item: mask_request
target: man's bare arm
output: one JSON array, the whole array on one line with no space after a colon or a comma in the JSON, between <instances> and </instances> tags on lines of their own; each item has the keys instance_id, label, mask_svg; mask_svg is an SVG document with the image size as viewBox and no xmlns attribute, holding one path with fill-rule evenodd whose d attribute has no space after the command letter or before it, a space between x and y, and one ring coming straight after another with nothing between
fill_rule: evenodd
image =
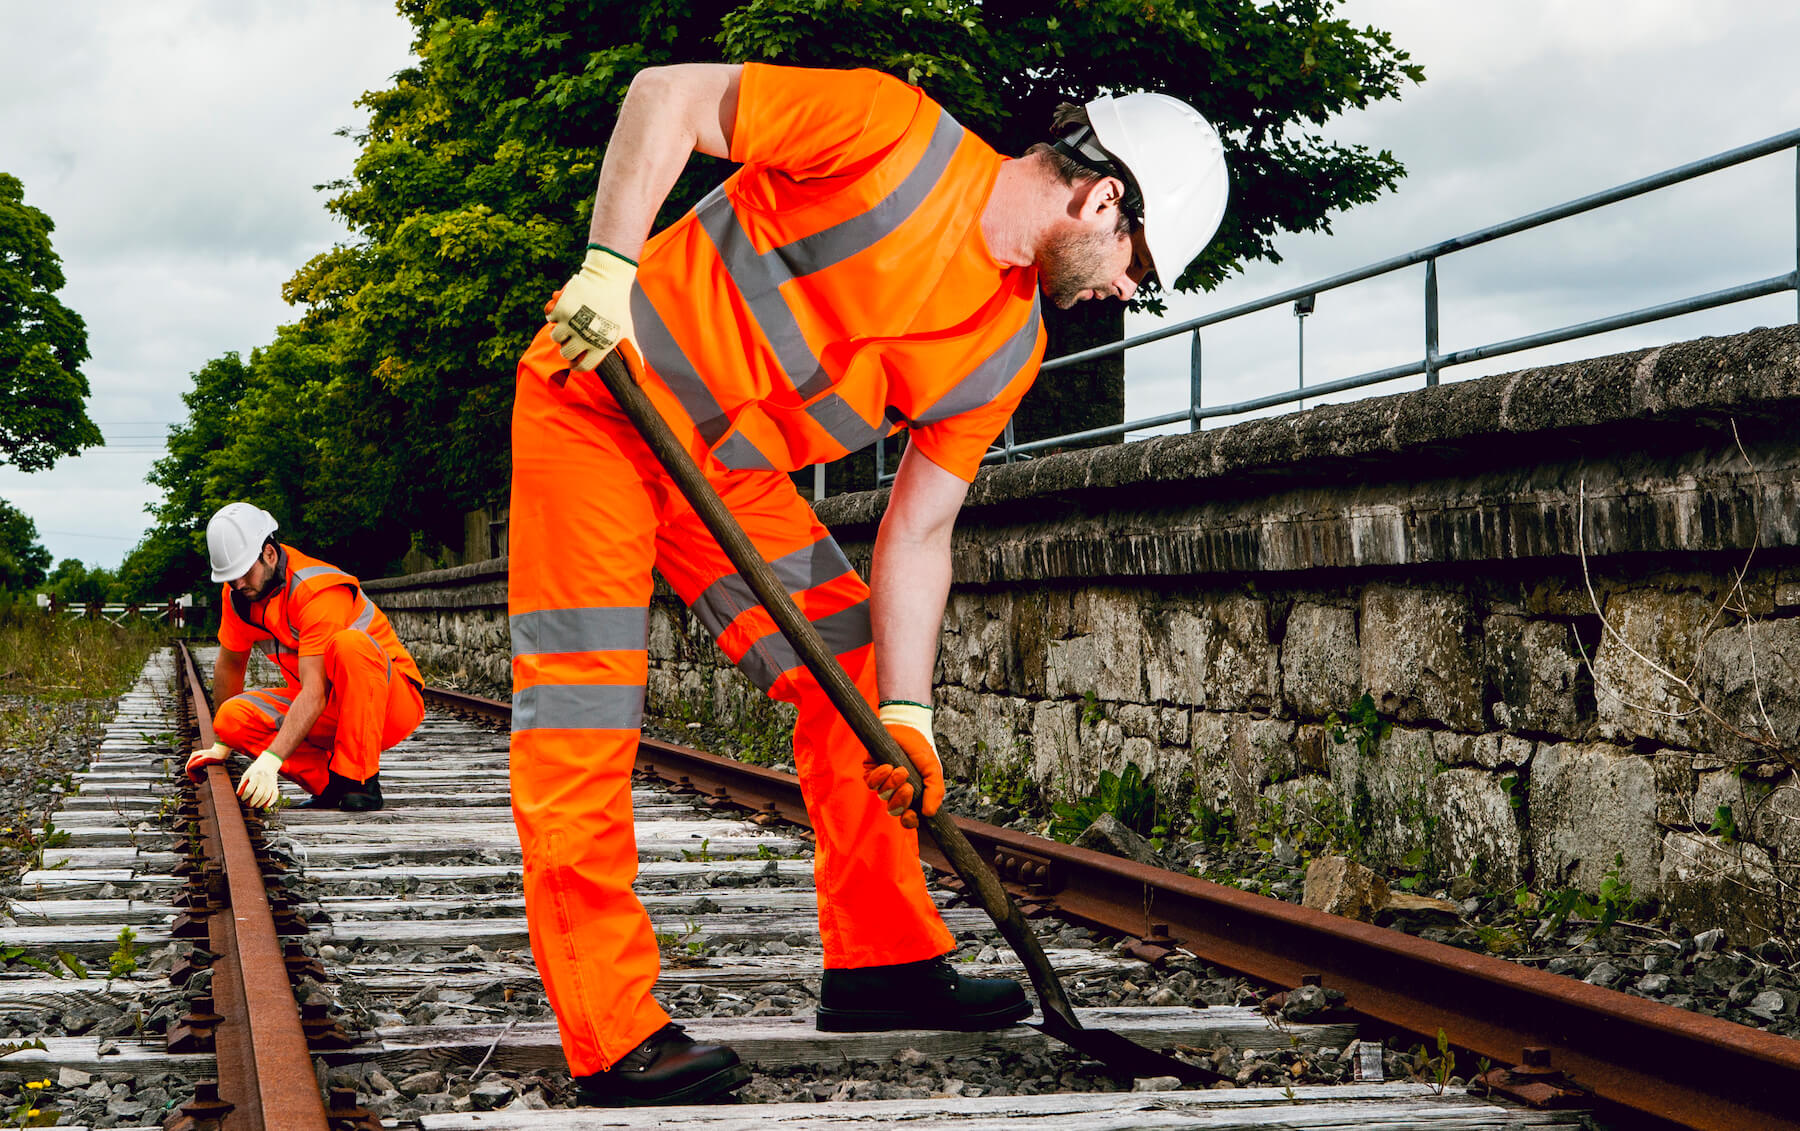
<instances>
[{"instance_id":1,"label":"man's bare arm","mask_svg":"<svg viewBox=\"0 0 1800 1131\"><path fill-rule=\"evenodd\" d=\"M588 239L630 259L638 259L657 213L694 151L718 157L729 157L742 68L734 64L681 64L642 70L634 78L623 103L602 164Z\"/></svg>"},{"instance_id":2,"label":"man's bare arm","mask_svg":"<svg viewBox=\"0 0 1800 1131\"><path fill-rule=\"evenodd\" d=\"M216 656L212 684L213 707L215 712L227 701L243 691L249 652L232 650L221 646Z\"/></svg>"},{"instance_id":3,"label":"man's bare arm","mask_svg":"<svg viewBox=\"0 0 1800 1131\"><path fill-rule=\"evenodd\" d=\"M265 752L285 760L306 736L321 715L326 705L326 683L322 656L301 656L298 660L301 687L287 713L280 728Z\"/></svg>"},{"instance_id":4,"label":"man's bare arm","mask_svg":"<svg viewBox=\"0 0 1800 1131\"><path fill-rule=\"evenodd\" d=\"M903 457L875 543L871 573L871 617L881 698L931 704L933 670L951 578L951 535L969 485L928 460L916 447L909 447Z\"/></svg>"}]
</instances>

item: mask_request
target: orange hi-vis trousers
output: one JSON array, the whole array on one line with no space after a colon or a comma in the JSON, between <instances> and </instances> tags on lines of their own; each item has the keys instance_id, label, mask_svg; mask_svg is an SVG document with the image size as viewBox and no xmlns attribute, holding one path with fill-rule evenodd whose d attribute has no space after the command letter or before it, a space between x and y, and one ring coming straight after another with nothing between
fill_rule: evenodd
<instances>
[{"instance_id":1,"label":"orange hi-vis trousers","mask_svg":"<svg viewBox=\"0 0 1800 1131\"><path fill-rule=\"evenodd\" d=\"M551 378L567 366L544 331L521 361L513 418L513 471L509 534L509 607L513 646L512 800L524 855L524 887L533 954L555 1013L572 1075L604 1071L670 1019L651 994L660 968L650 919L632 889L638 863L630 797L647 677L647 627L654 566L714 636L725 655L772 697L798 706L794 758L816 834L815 877L824 964L837 969L917 961L945 953L955 945L926 890L915 834L902 828L862 780L864 750L595 374L571 373L564 385ZM783 473L727 470L710 461L702 465L713 485L866 696L876 694L866 586ZM691 423L659 381L645 387L689 449L704 453Z\"/></svg>"},{"instance_id":2,"label":"orange hi-vis trousers","mask_svg":"<svg viewBox=\"0 0 1800 1131\"><path fill-rule=\"evenodd\" d=\"M327 684L325 709L303 740L282 763L280 774L316 795L327 787L330 771L361 783L378 772L380 752L403 741L422 721L424 710L421 692L408 677L394 671L391 661L367 632L347 628L329 638L323 658ZM253 689L233 697L216 710L213 725L218 741L254 755L264 751L277 734L299 689L295 684L279 689Z\"/></svg>"}]
</instances>

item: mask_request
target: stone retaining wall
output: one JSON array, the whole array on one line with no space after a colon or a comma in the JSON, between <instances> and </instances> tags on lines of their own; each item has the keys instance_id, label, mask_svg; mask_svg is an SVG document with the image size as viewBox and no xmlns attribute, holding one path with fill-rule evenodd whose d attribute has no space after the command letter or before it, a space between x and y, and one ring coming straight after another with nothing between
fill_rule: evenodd
<instances>
[{"instance_id":1,"label":"stone retaining wall","mask_svg":"<svg viewBox=\"0 0 1800 1131\"><path fill-rule=\"evenodd\" d=\"M956 538L955 579L937 670L940 744L953 775L1024 774L1054 799L1085 795L1100 770L1136 763L1172 802L1234 815L1240 829L1329 829L1356 838L1374 863L1474 873L1489 882L1597 890L1607 871L1748 939L1800 919L1800 792L1792 767L1800 741L1800 334L1787 327L1504 375L1176 437L1054 456L984 472L973 487ZM423 659L504 686L503 574L488 564L370 585ZM652 615L651 710L690 716L736 716L756 697L666 593ZM828 498L818 511L863 566L886 492ZM1332 728L1366 692L1390 729L1359 749L1357 728Z\"/></svg>"}]
</instances>

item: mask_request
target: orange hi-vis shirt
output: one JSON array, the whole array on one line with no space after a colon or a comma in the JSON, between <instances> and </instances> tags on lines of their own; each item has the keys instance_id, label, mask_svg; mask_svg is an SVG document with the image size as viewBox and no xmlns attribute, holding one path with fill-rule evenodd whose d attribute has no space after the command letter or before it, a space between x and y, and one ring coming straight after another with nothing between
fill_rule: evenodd
<instances>
[{"instance_id":1,"label":"orange hi-vis shirt","mask_svg":"<svg viewBox=\"0 0 1800 1131\"><path fill-rule=\"evenodd\" d=\"M323 655L330 637L346 629L367 633L394 669L422 687L422 675L384 614L364 594L356 577L283 544L277 568L283 572L284 582L269 598L253 603L224 585L219 640L224 649L246 653L257 644L281 668L291 687L300 685L298 657Z\"/></svg>"},{"instance_id":2,"label":"orange hi-vis shirt","mask_svg":"<svg viewBox=\"0 0 1800 1131\"><path fill-rule=\"evenodd\" d=\"M636 339L644 360L687 411L715 458L727 468L790 470L843 457L903 428L931 462L967 481L1034 379L1045 348L1035 267L1008 267L992 257L979 225L1003 159L917 89L876 71L825 71L745 64L730 156L743 166L680 220L647 243L630 303Z\"/></svg>"}]
</instances>

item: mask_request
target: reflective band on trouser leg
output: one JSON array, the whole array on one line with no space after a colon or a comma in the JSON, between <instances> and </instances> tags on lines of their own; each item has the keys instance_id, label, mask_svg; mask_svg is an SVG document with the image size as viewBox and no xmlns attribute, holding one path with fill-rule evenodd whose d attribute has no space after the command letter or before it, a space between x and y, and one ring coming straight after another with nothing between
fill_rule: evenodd
<instances>
[{"instance_id":1,"label":"reflective band on trouser leg","mask_svg":"<svg viewBox=\"0 0 1800 1131\"><path fill-rule=\"evenodd\" d=\"M650 993L659 974L659 956L649 918L631 888L638 867L629 791L646 683L646 613L652 590L654 503L645 475L655 461L612 405L608 415L594 399L606 396L597 378L578 373L559 386L549 378L567 366L543 331L521 361L513 418L513 470L509 525L509 609L513 643L514 728L511 743L512 801L524 856L525 897L533 954L557 1019L571 1074L602 1072L669 1020Z\"/></svg>"},{"instance_id":2,"label":"reflective band on trouser leg","mask_svg":"<svg viewBox=\"0 0 1800 1131\"><path fill-rule=\"evenodd\" d=\"M800 714L793 743L804 795L816 830L815 874L825 966L837 968L917 961L947 952L955 945L926 890L915 834L902 828L863 780L864 749L709 534L684 502L665 507L656 565L736 663L772 697L797 704ZM712 483L867 699L873 701L876 691L866 586L784 474L725 471L712 474Z\"/></svg>"},{"instance_id":3,"label":"reflective band on trouser leg","mask_svg":"<svg viewBox=\"0 0 1800 1131\"><path fill-rule=\"evenodd\" d=\"M298 688L291 687L282 689L255 689L233 697L220 707L214 716L214 730L218 740L238 750L254 755L264 751L279 732ZM328 780L326 765L330 740L321 743L316 739L321 727L331 724L330 705L304 741L283 760L281 774L314 794L323 790Z\"/></svg>"},{"instance_id":4,"label":"reflective band on trouser leg","mask_svg":"<svg viewBox=\"0 0 1800 1131\"><path fill-rule=\"evenodd\" d=\"M389 707L394 698L395 684L408 682L394 673L391 660L366 630L351 626L329 637L323 657L326 675L328 709L336 718L329 769L338 775L362 783L379 771L379 753L393 742L386 741L392 731L399 729L403 719L389 720ZM410 702L403 696L397 705L404 711L410 709ZM411 728L401 731L402 738Z\"/></svg>"}]
</instances>

